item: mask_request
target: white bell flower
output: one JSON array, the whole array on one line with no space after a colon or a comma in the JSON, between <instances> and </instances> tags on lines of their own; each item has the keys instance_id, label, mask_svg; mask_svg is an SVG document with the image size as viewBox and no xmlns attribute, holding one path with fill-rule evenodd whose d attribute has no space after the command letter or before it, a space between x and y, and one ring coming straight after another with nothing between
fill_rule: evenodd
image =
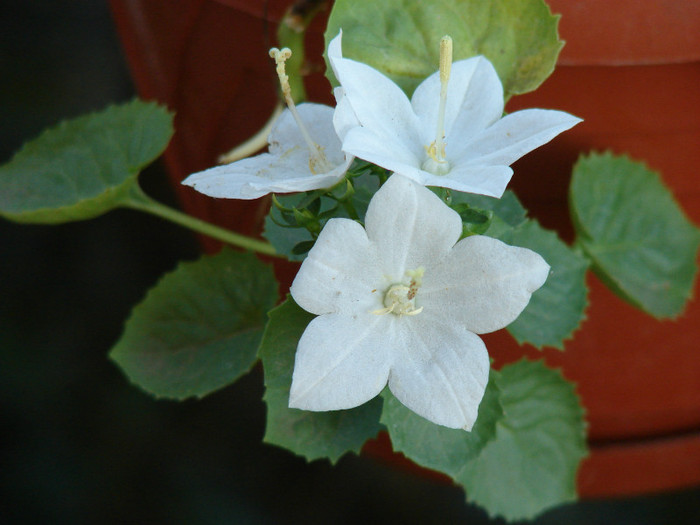
<instances>
[{"instance_id":1,"label":"white bell flower","mask_svg":"<svg viewBox=\"0 0 700 525\"><path fill-rule=\"evenodd\" d=\"M303 263L291 287L292 298L303 308L316 316L306 328L298 344L289 403L289 407L315 411L346 409L357 406L378 395L387 384L394 395L407 407L432 422L452 428L471 429L488 380L490 364L485 345L476 334L492 332L513 322L528 303L532 293L544 284L550 268L540 255L527 249L509 246L491 237L473 236L458 241L462 231L461 217L427 189L404 177L393 175L373 197L366 213L365 228L353 220L338 218L329 220Z\"/></svg>"},{"instance_id":2,"label":"white bell flower","mask_svg":"<svg viewBox=\"0 0 700 525\"><path fill-rule=\"evenodd\" d=\"M284 62L292 53L287 49L280 50L274 49L270 52L279 65L277 69L288 106L274 123L268 138L269 152L192 174L184 180L183 184L191 186L198 191L212 197L240 199L255 199L270 193L291 193L332 187L342 180L354 157L343 154L340 141L333 127L334 108L322 104L306 103L295 106L289 91L288 78L284 72Z\"/></svg>"},{"instance_id":3,"label":"white bell flower","mask_svg":"<svg viewBox=\"0 0 700 525\"><path fill-rule=\"evenodd\" d=\"M518 111L503 117L504 105L503 88L493 65L483 56L452 62L452 43L449 37L443 38L440 48L440 68L417 87L410 101L401 89L386 76L366 64L342 57L341 32L328 46L328 59L342 88L343 103L338 103L335 116L336 128L346 152L412 179L422 185L442 187L501 198L513 172L509 165L530 151L546 143L582 120L567 113L553 110L533 109Z\"/></svg>"}]
</instances>

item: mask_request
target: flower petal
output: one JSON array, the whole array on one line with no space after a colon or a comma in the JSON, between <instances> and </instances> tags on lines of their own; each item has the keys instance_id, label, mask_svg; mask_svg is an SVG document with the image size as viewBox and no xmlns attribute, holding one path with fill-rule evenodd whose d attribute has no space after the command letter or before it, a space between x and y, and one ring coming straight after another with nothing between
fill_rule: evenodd
<instances>
[{"instance_id":1,"label":"flower petal","mask_svg":"<svg viewBox=\"0 0 700 525\"><path fill-rule=\"evenodd\" d=\"M346 160L341 148L341 142L333 127L334 108L322 104L310 103L302 103L296 107L299 117L305 125L312 139L323 148L324 153L331 164L336 165L342 164ZM269 152L275 155L282 155L296 147L306 152L305 167L308 171L308 147L290 110L286 109L282 113L273 126L268 138L269 146Z\"/></svg>"},{"instance_id":2,"label":"flower petal","mask_svg":"<svg viewBox=\"0 0 700 525\"><path fill-rule=\"evenodd\" d=\"M503 89L497 73L489 61L482 57L474 57L469 59L458 61L452 64L446 99L444 130L447 141L447 154L450 158L451 144L459 145L489 126L501 117L503 112ZM438 71L421 83L414 92L411 102L414 110L420 119L423 130L423 141L427 145L436 139L438 113L441 85Z\"/></svg>"},{"instance_id":3,"label":"flower petal","mask_svg":"<svg viewBox=\"0 0 700 525\"><path fill-rule=\"evenodd\" d=\"M398 282L405 278L405 272L434 264L446 256L450 249L459 238L462 232L462 223L458 214L443 203L434 193L405 177L393 174L373 197L368 208L365 221L368 238L376 245L380 262L376 263L391 281Z\"/></svg>"},{"instance_id":4,"label":"flower petal","mask_svg":"<svg viewBox=\"0 0 700 525\"><path fill-rule=\"evenodd\" d=\"M303 263L292 284L290 291L293 298L304 309L317 315L337 312L351 315L373 311L383 307L381 285L383 281L383 275L378 264L375 246L370 243L363 227L353 220L338 218L328 221Z\"/></svg>"},{"instance_id":5,"label":"flower petal","mask_svg":"<svg viewBox=\"0 0 700 525\"><path fill-rule=\"evenodd\" d=\"M420 173L427 173L420 169L420 159L414 151L403 148L398 148L394 145L385 141L371 129L359 126L352 128L345 128L345 133L343 141L343 149L350 154L382 167L388 170L398 172L419 182L416 177L421 177Z\"/></svg>"},{"instance_id":6,"label":"flower petal","mask_svg":"<svg viewBox=\"0 0 700 525\"><path fill-rule=\"evenodd\" d=\"M500 198L503 194L514 171L508 166L474 166L456 165L447 175L436 175L423 171L421 175L421 179L417 181L427 186L434 186L447 188L463 192L479 194Z\"/></svg>"},{"instance_id":7,"label":"flower petal","mask_svg":"<svg viewBox=\"0 0 700 525\"><path fill-rule=\"evenodd\" d=\"M336 100L336 107L333 116L333 125L336 133L340 140L343 141L348 131L352 129L360 126L360 124L349 101L345 96L341 86L335 88L333 92Z\"/></svg>"},{"instance_id":8,"label":"flower petal","mask_svg":"<svg viewBox=\"0 0 700 525\"><path fill-rule=\"evenodd\" d=\"M400 335L394 343L392 365L388 383L391 391L404 405L429 421L452 428L470 430L477 418L479 404L483 396L488 380L490 364L486 347L480 338L463 327L435 318L422 318L422 313L410 318L393 318L402 325L403 330L395 330Z\"/></svg>"},{"instance_id":9,"label":"flower petal","mask_svg":"<svg viewBox=\"0 0 700 525\"><path fill-rule=\"evenodd\" d=\"M445 320L450 323L462 325L467 329L478 334L491 332L506 326L516 319L529 302L532 293L543 285L551 269L541 256L529 249L510 246L498 240L483 236L470 236L455 245L449 255L425 273L416 303L424 308L421 316L432 321Z\"/></svg>"},{"instance_id":10,"label":"flower petal","mask_svg":"<svg viewBox=\"0 0 700 525\"><path fill-rule=\"evenodd\" d=\"M395 150L398 155L403 157L422 148L419 132L419 121L412 108L408 99L401 89L388 78L368 65L341 57L341 33L333 39L328 49L329 61L338 80L343 87L343 91L361 125L371 130L381 142L383 147ZM344 151L355 154L343 144Z\"/></svg>"},{"instance_id":11,"label":"flower petal","mask_svg":"<svg viewBox=\"0 0 700 525\"><path fill-rule=\"evenodd\" d=\"M341 149L341 143L333 128L333 108L320 104L306 103L298 105L297 109L313 140L322 147L328 161L334 168L327 173L313 174L309 167L309 153L308 148L290 111L285 109L275 123L268 138L270 152L193 174L186 178L183 182L200 192L213 197L243 199L254 199L270 193L290 193L331 187L341 180L354 159L351 155L345 156Z\"/></svg>"},{"instance_id":12,"label":"flower petal","mask_svg":"<svg viewBox=\"0 0 700 525\"><path fill-rule=\"evenodd\" d=\"M386 316L363 314L352 316L337 314L328 314L316 318L308 325L299 342L296 355L289 402L289 407L317 411L336 410L356 407L379 394L386 384L389 373L389 354L386 338L386 331L382 328L390 319Z\"/></svg>"},{"instance_id":13,"label":"flower petal","mask_svg":"<svg viewBox=\"0 0 700 525\"><path fill-rule=\"evenodd\" d=\"M492 125L470 141L453 145L449 158L456 163L462 163L484 165L509 165L527 153L548 142L560 133L574 126L582 120L567 113L555 110L529 109L509 114Z\"/></svg>"},{"instance_id":14,"label":"flower petal","mask_svg":"<svg viewBox=\"0 0 700 525\"><path fill-rule=\"evenodd\" d=\"M254 199L270 193L290 193L331 187L341 180L352 161L352 156L328 173L315 175L311 173L308 167L308 151L297 149L288 151L283 157L266 153L253 157L240 160L230 164L215 167L190 175L181 183L191 186L196 190L211 197L239 199Z\"/></svg>"}]
</instances>

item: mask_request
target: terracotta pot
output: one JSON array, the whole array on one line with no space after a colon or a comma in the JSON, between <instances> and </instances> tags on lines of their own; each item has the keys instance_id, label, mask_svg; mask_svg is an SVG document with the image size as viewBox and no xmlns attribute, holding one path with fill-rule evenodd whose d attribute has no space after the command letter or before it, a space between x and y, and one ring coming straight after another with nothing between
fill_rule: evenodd
<instances>
[{"instance_id":1,"label":"terracotta pot","mask_svg":"<svg viewBox=\"0 0 700 525\"><path fill-rule=\"evenodd\" d=\"M552 11L562 13L560 32L567 42L555 72L537 91L511 100L508 110L530 107L558 108L583 117L585 121L550 144L525 157L515 165L514 187L529 209L547 226L558 230L566 237L571 237L566 200L570 169L580 152L610 149L643 161L660 173L692 220L700 224L700 188L694 171L700 162L700 52L700 4L657 0L647 2L590 0L583 2L550 0ZM563 368L567 377L576 382L587 410L593 454L583 465L578 483L584 495L628 494L700 483L700 355L696 354L700 337L700 301L694 300L679 321L658 322L623 302L592 277L588 318L562 354L546 351L549 363ZM499 334L494 337L509 348L496 354L501 363L513 359L521 352Z\"/></svg>"},{"instance_id":2,"label":"terracotta pot","mask_svg":"<svg viewBox=\"0 0 700 525\"><path fill-rule=\"evenodd\" d=\"M541 223L571 238L565 195L572 166L580 152L608 149L647 161L652 168L659 170L693 220L700 223L700 191L692 167L700 164L700 31L700 4L670 0L589 0L585 2L550 0L553 12L563 13L559 31L567 43L556 71L537 92L513 98L507 108L541 107L565 110L584 118L585 122L516 164L513 187ZM578 478L582 496L608 496L674 488L700 483L700 356L695 352L700 335L700 302L694 301L678 322L659 322L623 303L592 277L588 319L564 352L525 350L532 357L544 356L577 384L588 413L592 454L584 463ZM187 174L213 165L217 156L250 136L265 122L275 102L276 81L266 51L273 43L277 24L288 2L257 0L110 0L139 92L143 97L160 100L176 111L176 134L164 158L185 209L201 217L248 233L259 231L266 208L266 202L215 201L178 184ZM488 349L501 365L524 354L505 331L487 336ZM316 58L316 71L306 79L311 100L332 103L330 89L322 74L322 62ZM320 57L325 15L315 21L307 38L309 57ZM385 456L391 447L385 436L365 447L366 453Z\"/></svg>"}]
</instances>

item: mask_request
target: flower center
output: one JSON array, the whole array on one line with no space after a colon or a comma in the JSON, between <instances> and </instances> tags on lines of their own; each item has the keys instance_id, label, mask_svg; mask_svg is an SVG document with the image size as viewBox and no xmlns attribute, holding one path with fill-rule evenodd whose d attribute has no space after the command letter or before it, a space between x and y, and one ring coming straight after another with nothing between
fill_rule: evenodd
<instances>
[{"instance_id":1,"label":"flower center","mask_svg":"<svg viewBox=\"0 0 700 525\"><path fill-rule=\"evenodd\" d=\"M446 104L447 90L451 70L452 58L452 40L450 36L445 36L441 39L440 46L440 51L439 72L441 87L436 134L436 138L430 145L425 147L428 158L422 163L422 169L437 175L444 175L450 171L450 165L446 158L445 151L446 146L444 125Z\"/></svg>"},{"instance_id":2,"label":"flower center","mask_svg":"<svg viewBox=\"0 0 700 525\"><path fill-rule=\"evenodd\" d=\"M270 57L274 59L276 63L276 71L280 81L282 91L285 101L297 124L309 150L309 168L312 174L325 173L332 171L333 167L328 161L323 151L323 147L314 142L299 115L291 95L291 88L289 84L289 78L286 74L285 69L285 61L291 57L292 53L288 47L281 50L272 47L269 52Z\"/></svg>"},{"instance_id":3,"label":"flower center","mask_svg":"<svg viewBox=\"0 0 700 525\"><path fill-rule=\"evenodd\" d=\"M423 311L423 307L416 308L415 299L418 290L421 284L424 269L420 266L417 270L411 271L407 271L406 275L411 278L409 284L399 283L390 286L385 293L383 303L385 308L370 312L377 315L384 315L390 313L400 316L405 315L417 315Z\"/></svg>"}]
</instances>

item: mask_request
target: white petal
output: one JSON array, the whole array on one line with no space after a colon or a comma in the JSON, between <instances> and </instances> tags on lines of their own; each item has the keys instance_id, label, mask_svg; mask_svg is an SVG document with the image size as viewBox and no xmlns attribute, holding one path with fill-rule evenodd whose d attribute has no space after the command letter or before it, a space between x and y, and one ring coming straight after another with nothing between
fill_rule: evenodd
<instances>
[{"instance_id":1,"label":"white petal","mask_svg":"<svg viewBox=\"0 0 700 525\"><path fill-rule=\"evenodd\" d=\"M296 355L289 402L289 407L317 411L336 410L356 407L379 394L386 384L389 372L389 354L384 326L389 320L387 316L367 314L352 316L329 314L315 318L307 327L299 342Z\"/></svg>"},{"instance_id":2,"label":"white petal","mask_svg":"<svg viewBox=\"0 0 700 525\"><path fill-rule=\"evenodd\" d=\"M553 110L529 109L509 114L479 134L457 151L451 151L450 161L481 165L488 164L509 165L527 153L548 142L558 134L574 126L582 120L567 113Z\"/></svg>"},{"instance_id":3,"label":"white petal","mask_svg":"<svg viewBox=\"0 0 700 525\"><path fill-rule=\"evenodd\" d=\"M434 175L427 172L422 172L422 178L419 182L427 186L434 186L447 188L463 192L479 194L500 198L512 176L513 170L507 166L486 166L456 165L447 175Z\"/></svg>"},{"instance_id":4,"label":"white petal","mask_svg":"<svg viewBox=\"0 0 700 525\"><path fill-rule=\"evenodd\" d=\"M342 29L340 29L338 35L332 39L328 46L327 50L327 54L331 67L336 78L338 78L338 76L334 66L334 62L338 60L343 58L342 53Z\"/></svg>"},{"instance_id":5,"label":"white petal","mask_svg":"<svg viewBox=\"0 0 700 525\"><path fill-rule=\"evenodd\" d=\"M329 162L334 165L342 164L345 160L341 147L341 142L333 127L334 108L322 104L310 103L302 103L297 106L297 111L301 120L305 125L313 141L320 145ZM275 155L282 155L297 146L306 153L306 166L308 170L308 147L289 109L285 109L272 127L268 140L269 144L269 152Z\"/></svg>"},{"instance_id":6,"label":"white petal","mask_svg":"<svg viewBox=\"0 0 700 525\"><path fill-rule=\"evenodd\" d=\"M359 126L359 122L349 101L344 95L342 87L336 87L334 90L334 95L336 99L336 107L333 116L333 125L336 133L342 142L343 141L348 131Z\"/></svg>"},{"instance_id":7,"label":"white petal","mask_svg":"<svg viewBox=\"0 0 700 525\"><path fill-rule=\"evenodd\" d=\"M255 199L272 192L279 193L299 192L331 187L342 179L353 159L349 154L347 158L341 149L341 143L333 128L333 108L324 105L307 103L299 105L297 109L312 138L321 146L326 157L333 169L327 173L313 174L309 167L309 150L290 111L286 109L276 121L268 138L270 152L193 174L186 178L183 182L200 192L213 197L243 199Z\"/></svg>"},{"instance_id":8,"label":"white petal","mask_svg":"<svg viewBox=\"0 0 700 525\"><path fill-rule=\"evenodd\" d=\"M415 151L386 142L371 129L363 127L346 128L342 149L348 153L380 166L388 170L408 175L424 171L420 167L421 161Z\"/></svg>"},{"instance_id":9,"label":"white petal","mask_svg":"<svg viewBox=\"0 0 700 525\"><path fill-rule=\"evenodd\" d=\"M189 176L181 183L191 186L196 190L212 197L238 199L254 199L272 192L281 193L298 192L331 187L342 179L352 160L352 156L328 173L315 175L310 172L308 165L308 150L298 148L288 151L286 155L278 156L266 153L229 164L212 168Z\"/></svg>"},{"instance_id":10,"label":"white petal","mask_svg":"<svg viewBox=\"0 0 700 525\"><path fill-rule=\"evenodd\" d=\"M444 258L462 233L462 222L458 214L442 202L434 193L405 177L394 174L388 180L377 192L371 200L367 211L365 223L368 237L376 245L381 267L389 279L395 282L405 279L405 270L414 270L421 266L425 268Z\"/></svg>"},{"instance_id":11,"label":"white petal","mask_svg":"<svg viewBox=\"0 0 700 525\"><path fill-rule=\"evenodd\" d=\"M362 226L352 220L339 218L329 220L320 234L315 244L304 261L292 284L290 291L293 298L304 309L317 315L336 312L351 315L373 311L383 307L382 287L384 282L381 270L378 264L375 247L370 243Z\"/></svg>"},{"instance_id":12,"label":"white petal","mask_svg":"<svg viewBox=\"0 0 700 525\"><path fill-rule=\"evenodd\" d=\"M369 129L377 136L384 146L399 151L402 156L408 151L418 151L423 147L419 133L419 121L412 108L408 99L401 89L388 78L366 64L343 58L340 52L340 35L334 39L329 47L328 56L334 72L360 124Z\"/></svg>"},{"instance_id":13,"label":"white petal","mask_svg":"<svg viewBox=\"0 0 700 525\"><path fill-rule=\"evenodd\" d=\"M498 240L483 236L470 236L456 244L448 256L425 272L422 285L416 298L416 304L425 307L421 315L428 319L445 319L478 334L491 332L506 326L516 319L529 302L532 293L541 287L546 280L550 267L540 255L528 249L510 246Z\"/></svg>"},{"instance_id":14,"label":"white petal","mask_svg":"<svg viewBox=\"0 0 700 525\"><path fill-rule=\"evenodd\" d=\"M447 152L449 157L451 144L461 144L500 118L503 111L503 90L498 76L490 62L483 57L476 57L465 60L461 60L452 64L447 93L444 128L447 140ZM419 116L423 130L423 139L426 145L435 140L441 86L438 71L421 83L415 91L411 101L415 112Z\"/></svg>"},{"instance_id":15,"label":"white petal","mask_svg":"<svg viewBox=\"0 0 700 525\"><path fill-rule=\"evenodd\" d=\"M453 65L448 92L448 103L450 99L450 90L454 90L453 85L460 81L459 75L464 75L461 69L466 69L469 64L461 64L476 61L474 71L469 80L467 88L463 93L457 93L459 108L446 126L447 144L447 157L451 157L451 146L458 148L460 144L465 143L479 132L491 125L502 117L504 106L503 88L497 73L492 64L485 57L478 57L471 59L457 62Z\"/></svg>"},{"instance_id":16,"label":"white petal","mask_svg":"<svg viewBox=\"0 0 700 525\"><path fill-rule=\"evenodd\" d=\"M484 394L489 374L489 360L485 345L480 338L463 327L436 319L421 318L422 313L410 318L404 317L395 320L404 326L400 343L393 346L393 356L389 382L389 389L404 405L423 417L437 424L449 427L470 430L477 418L479 404Z\"/></svg>"}]
</instances>

